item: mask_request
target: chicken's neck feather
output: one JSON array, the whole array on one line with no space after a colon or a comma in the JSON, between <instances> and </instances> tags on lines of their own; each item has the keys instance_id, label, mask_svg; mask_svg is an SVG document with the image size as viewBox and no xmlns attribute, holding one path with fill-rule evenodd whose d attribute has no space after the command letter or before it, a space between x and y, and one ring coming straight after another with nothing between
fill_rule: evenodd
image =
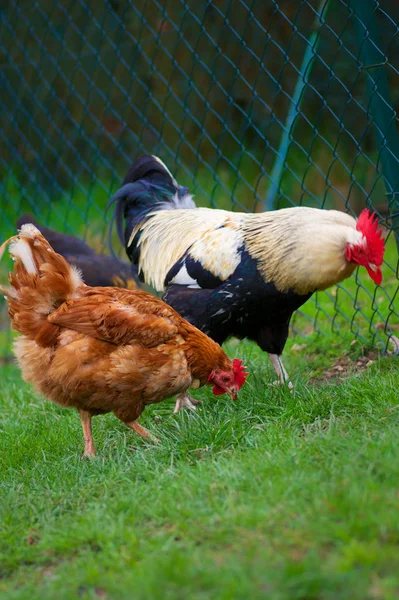
<instances>
[{"instance_id":1,"label":"chicken's neck feather","mask_svg":"<svg viewBox=\"0 0 399 600\"><path fill-rule=\"evenodd\" d=\"M149 215L144 222L133 229L127 245L129 249L136 234L140 231L140 238L139 244L140 253L139 270L145 274L145 281L159 291L163 291L165 278L169 270L193 244L193 242L208 234L218 227L224 224L229 213L225 211L205 209L161 211Z\"/></svg>"},{"instance_id":2,"label":"chicken's neck feather","mask_svg":"<svg viewBox=\"0 0 399 600\"><path fill-rule=\"evenodd\" d=\"M215 368L225 369L227 370L231 368L230 361L220 346L214 341L195 327L187 322L185 322L180 327L182 335L185 340L183 348L185 352L188 365L193 378L200 380L202 386L206 383L211 372Z\"/></svg>"},{"instance_id":3,"label":"chicken's neck feather","mask_svg":"<svg viewBox=\"0 0 399 600\"><path fill-rule=\"evenodd\" d=\"M299 294L306 294L318 290L323 290L343 280L351 275L357 265L347 262L345 255L347 243L355 244L360 241L361 235L355 228L357 222L350 216L342 212L300 208L300 210L288 209L256 215L248 215L244 227L246 248L251 256L257 260L259 270L265 281L272 281L278 290L284 292L291 290Z\"/></svg>"}]
</instances>

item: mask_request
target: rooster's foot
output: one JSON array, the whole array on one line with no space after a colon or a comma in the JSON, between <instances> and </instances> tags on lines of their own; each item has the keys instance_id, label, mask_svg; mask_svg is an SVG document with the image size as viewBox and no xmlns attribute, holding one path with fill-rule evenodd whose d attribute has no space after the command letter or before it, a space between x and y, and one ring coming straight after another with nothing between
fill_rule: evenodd
<instances>
[{"instance_id":1,"label":"rooster's foot","mask_svg":"<svg viewBox=\"0 0 399 600\"><path fill-rule=\"evenodd\" d=\"M291 381L286 381L276 380L270 383L269 384L269 385L274 386L287 385L288 388L291 392L294 388L294 387Z\"/></svg>"},{"instance_id":2,"label":"rooster's foot","mask_svg":"<svg viewBox=\"0 0 399 600\"><path fill-rule=\"evenodd\" d=\"M271 385L279 385L277 384L287 385L290 390L293 390L293 385L289 378L288 374L284 366L280 355L272 354L269 353L269 357L272 363L279 378L280 379Z\"/></svg>"}]
</instances>

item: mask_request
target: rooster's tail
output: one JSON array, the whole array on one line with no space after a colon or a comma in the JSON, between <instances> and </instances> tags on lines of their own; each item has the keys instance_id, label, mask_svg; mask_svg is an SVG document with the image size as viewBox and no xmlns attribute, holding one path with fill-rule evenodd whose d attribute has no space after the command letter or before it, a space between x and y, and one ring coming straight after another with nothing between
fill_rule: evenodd
<instances>
[{"instance_id":1,"label":"rooster's tail","mask_svg":"<svg viewBox=\"0 0 399 600\"><path fill-rule=\"evenodd\" d=\"M4 242L0 249L0 259L5 249L6 245L10 243L9 252L15 261L14 272L9 274L10 287L0 286L0 290L4 293L9 306L9 314L12 321L13 328L30 339L35 340L39 345L48 346L55 342L59 332L58 326L48 323L47 316L65 301L76 296L78 288L84 285L78 270L70 265L61 255L57 254L37 228L31 224L24 224L17 235Z\"/></svg>"},{"instance_id":2,"label":"rooster's tail","mask_svg":"<svg viewBox=\"0 0 399 600\"><path fill-rule=\"evenodd\" d=\"M115 211L110 230L110 242L113 223L116 222L119 237L126 250L133 265L137 265L139 257L138 245L140 237L140 225L145 223L149 214L161 210L196 208L188 189L178 184L164 163L157 157L150 155L144 155L137 159L133 164L125 178L122 186L111 199L108 204L107 209L115 203ZM134 230L138 231L132 240L130 239Z\"/></svg>"}]
</instances>

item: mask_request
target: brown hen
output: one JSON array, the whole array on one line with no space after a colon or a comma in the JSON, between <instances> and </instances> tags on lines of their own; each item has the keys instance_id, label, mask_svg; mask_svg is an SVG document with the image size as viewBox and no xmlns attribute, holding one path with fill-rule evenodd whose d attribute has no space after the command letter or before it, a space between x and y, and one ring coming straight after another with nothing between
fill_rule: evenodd
<instances>
[{"instance_id":1,"label":"brown hen","mask_svg":"<svg viewBox=\"0 0 399 600\"><path fill-rule=\"evenodd\" d=\"M95 455L91 426L92 415L112 412L129 427L145 438L154 437L137 422L146 405L158 402L178 394L185 394L189 389L212 383L214 394L228 393L234 401L246 375L239 359L231 361L219 345L186 321L176 312L162 301L143 291L106 287L90 287L84 284L78 271L53 249L40 232L31 224L22 225L19 235L4 243L0 250L0 258L6 244L11 241L10 252L15 261L14 272L9 274L10 288L1 288L6 297L13 328L23 335L15 340L14 349L25 381L32 383L36 390L47 398L65 407L76 407L80 414L85 442L84 457Z\"/></svg>"}]
</instances>

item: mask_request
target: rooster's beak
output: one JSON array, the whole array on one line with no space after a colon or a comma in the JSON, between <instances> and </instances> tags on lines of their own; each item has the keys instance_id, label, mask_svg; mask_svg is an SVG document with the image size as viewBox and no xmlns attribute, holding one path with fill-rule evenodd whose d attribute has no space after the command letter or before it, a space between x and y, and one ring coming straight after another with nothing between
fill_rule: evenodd
<instances>
[{"instance_id":1,"label":"rooster's beak","mask_svg":"<svg viewBox=\"0 0 399 600\"><path fill-rule=\"evenodd\" d=\"M378 285L380 285L382 281L382 273L380 268L376 265L372 263L368 263L366 266L367 271L372 280Z\"/></svg>"}]
</instances>

